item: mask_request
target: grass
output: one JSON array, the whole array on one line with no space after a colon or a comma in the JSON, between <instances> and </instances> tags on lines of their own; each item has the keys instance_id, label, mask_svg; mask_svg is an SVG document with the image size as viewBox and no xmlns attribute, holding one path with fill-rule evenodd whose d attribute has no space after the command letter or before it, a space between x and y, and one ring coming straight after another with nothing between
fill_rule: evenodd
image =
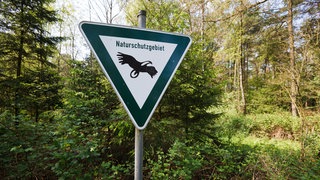
<instances>
[{"instance_id":1,"label":"grass","mask_svg":"<svg viewBox=\"0 0 320 180\"><path fill-rule=\"evenodd\" d=\"M320 122L318 116L312 116L304 119L305 123L310 126L302 126L302 119L291 117L289 113L283 112L279 112L272 114L255 114L244 116L239 115L233 110L228 110L215 123L217 137L223 142L227 144L232 144L240 148L243 147L250 147L252 152L251 157L247 159L247 165L245 171L250 172L251 176L251 179L320 179L320 158L318 154L320 150Z\"/></svg>"}]
</instances>

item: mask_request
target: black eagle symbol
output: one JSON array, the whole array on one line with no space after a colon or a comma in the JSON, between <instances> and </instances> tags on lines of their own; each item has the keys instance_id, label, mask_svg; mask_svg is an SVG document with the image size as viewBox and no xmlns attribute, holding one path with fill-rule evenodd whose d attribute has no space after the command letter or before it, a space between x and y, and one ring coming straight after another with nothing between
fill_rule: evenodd
<instances>
[{"instance_id":1,"label":"black eagle symbol","mask_svg":"<svg viewBox=\"0 0 320 180\"><path fill-rule=\"evenodd\" d=\"M132 78L134 78L138 77L139 73L142 72L147 72L153 79L153 76L157 74L157 72L158 72L154 66L148 66L148 65L153 63L150 61L146 61L140 62L135 59L135 58L130 55L125 54L120 52L119 51L117 55L119 60L119 61L122 65L127 64L133 69L130 74L131 79Z\"/></svg>"}]
</instances>

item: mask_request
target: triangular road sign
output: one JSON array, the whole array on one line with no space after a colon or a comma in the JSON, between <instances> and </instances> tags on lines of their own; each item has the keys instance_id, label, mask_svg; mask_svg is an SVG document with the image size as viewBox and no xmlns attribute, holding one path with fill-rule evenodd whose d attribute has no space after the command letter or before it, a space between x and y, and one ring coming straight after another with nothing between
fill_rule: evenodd
<instances>
[{"instance_id":1,"label":"triangular road sign","mask_svg":"<svg viewBox=\"0 0 320 180\"><path fill-rule=\"evenodd\" d=\"M128 113L135 127L141 130L145 128L174 74L181 62L191 43L191 38L185 35L155 31L124 26L87 22L81 22L79 26L82 33L99 62L105 74L111 83L121 101Z\"/></svg>"}]
</instances>

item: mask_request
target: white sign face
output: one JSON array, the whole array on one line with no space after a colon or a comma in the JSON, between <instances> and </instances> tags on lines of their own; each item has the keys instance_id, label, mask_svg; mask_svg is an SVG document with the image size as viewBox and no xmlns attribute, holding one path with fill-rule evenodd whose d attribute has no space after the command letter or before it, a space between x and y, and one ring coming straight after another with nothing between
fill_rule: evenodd
<instances>
[{"instance_id":1,"label":"white sign face","mask_svg":"<svg viewBox=\"0 0 320 180\"><path fill-rule=\"evenodd\" d=\"M116 66L132 95L140 108L141 109L153 88L159 77L174 51L177 46L177 44L170 43L136 39L107 36L99 35L100 38L108 52L112 60Z\"/></svg>"}]
</instances>

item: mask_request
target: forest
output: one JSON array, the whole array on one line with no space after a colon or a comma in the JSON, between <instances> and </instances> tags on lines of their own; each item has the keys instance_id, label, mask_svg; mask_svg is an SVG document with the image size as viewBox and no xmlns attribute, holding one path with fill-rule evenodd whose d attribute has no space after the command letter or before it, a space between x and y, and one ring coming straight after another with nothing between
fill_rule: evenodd
<instances>
[{"instance_id":1,"label":"forest","mask_svg":"<svg viewBox=\"0 0 320 180\"><path fill-rule=\"evenodd\" d=\"M119 24L136 27L138 23L137 16L141 9L147 12L146 28L153 30L185 34L192 38L192 44L175 74L144 132L143 179L307 179L320 179L320 0L125 0L85 0L81 6L87 9L86 19L78 19L74 13L76 8L72 0L0 0L0 179L134 179L134 156L135 128L88 45L80 42L78 23L83 20L99 19L100 23Z\"/></svg>"}]
</instances>

